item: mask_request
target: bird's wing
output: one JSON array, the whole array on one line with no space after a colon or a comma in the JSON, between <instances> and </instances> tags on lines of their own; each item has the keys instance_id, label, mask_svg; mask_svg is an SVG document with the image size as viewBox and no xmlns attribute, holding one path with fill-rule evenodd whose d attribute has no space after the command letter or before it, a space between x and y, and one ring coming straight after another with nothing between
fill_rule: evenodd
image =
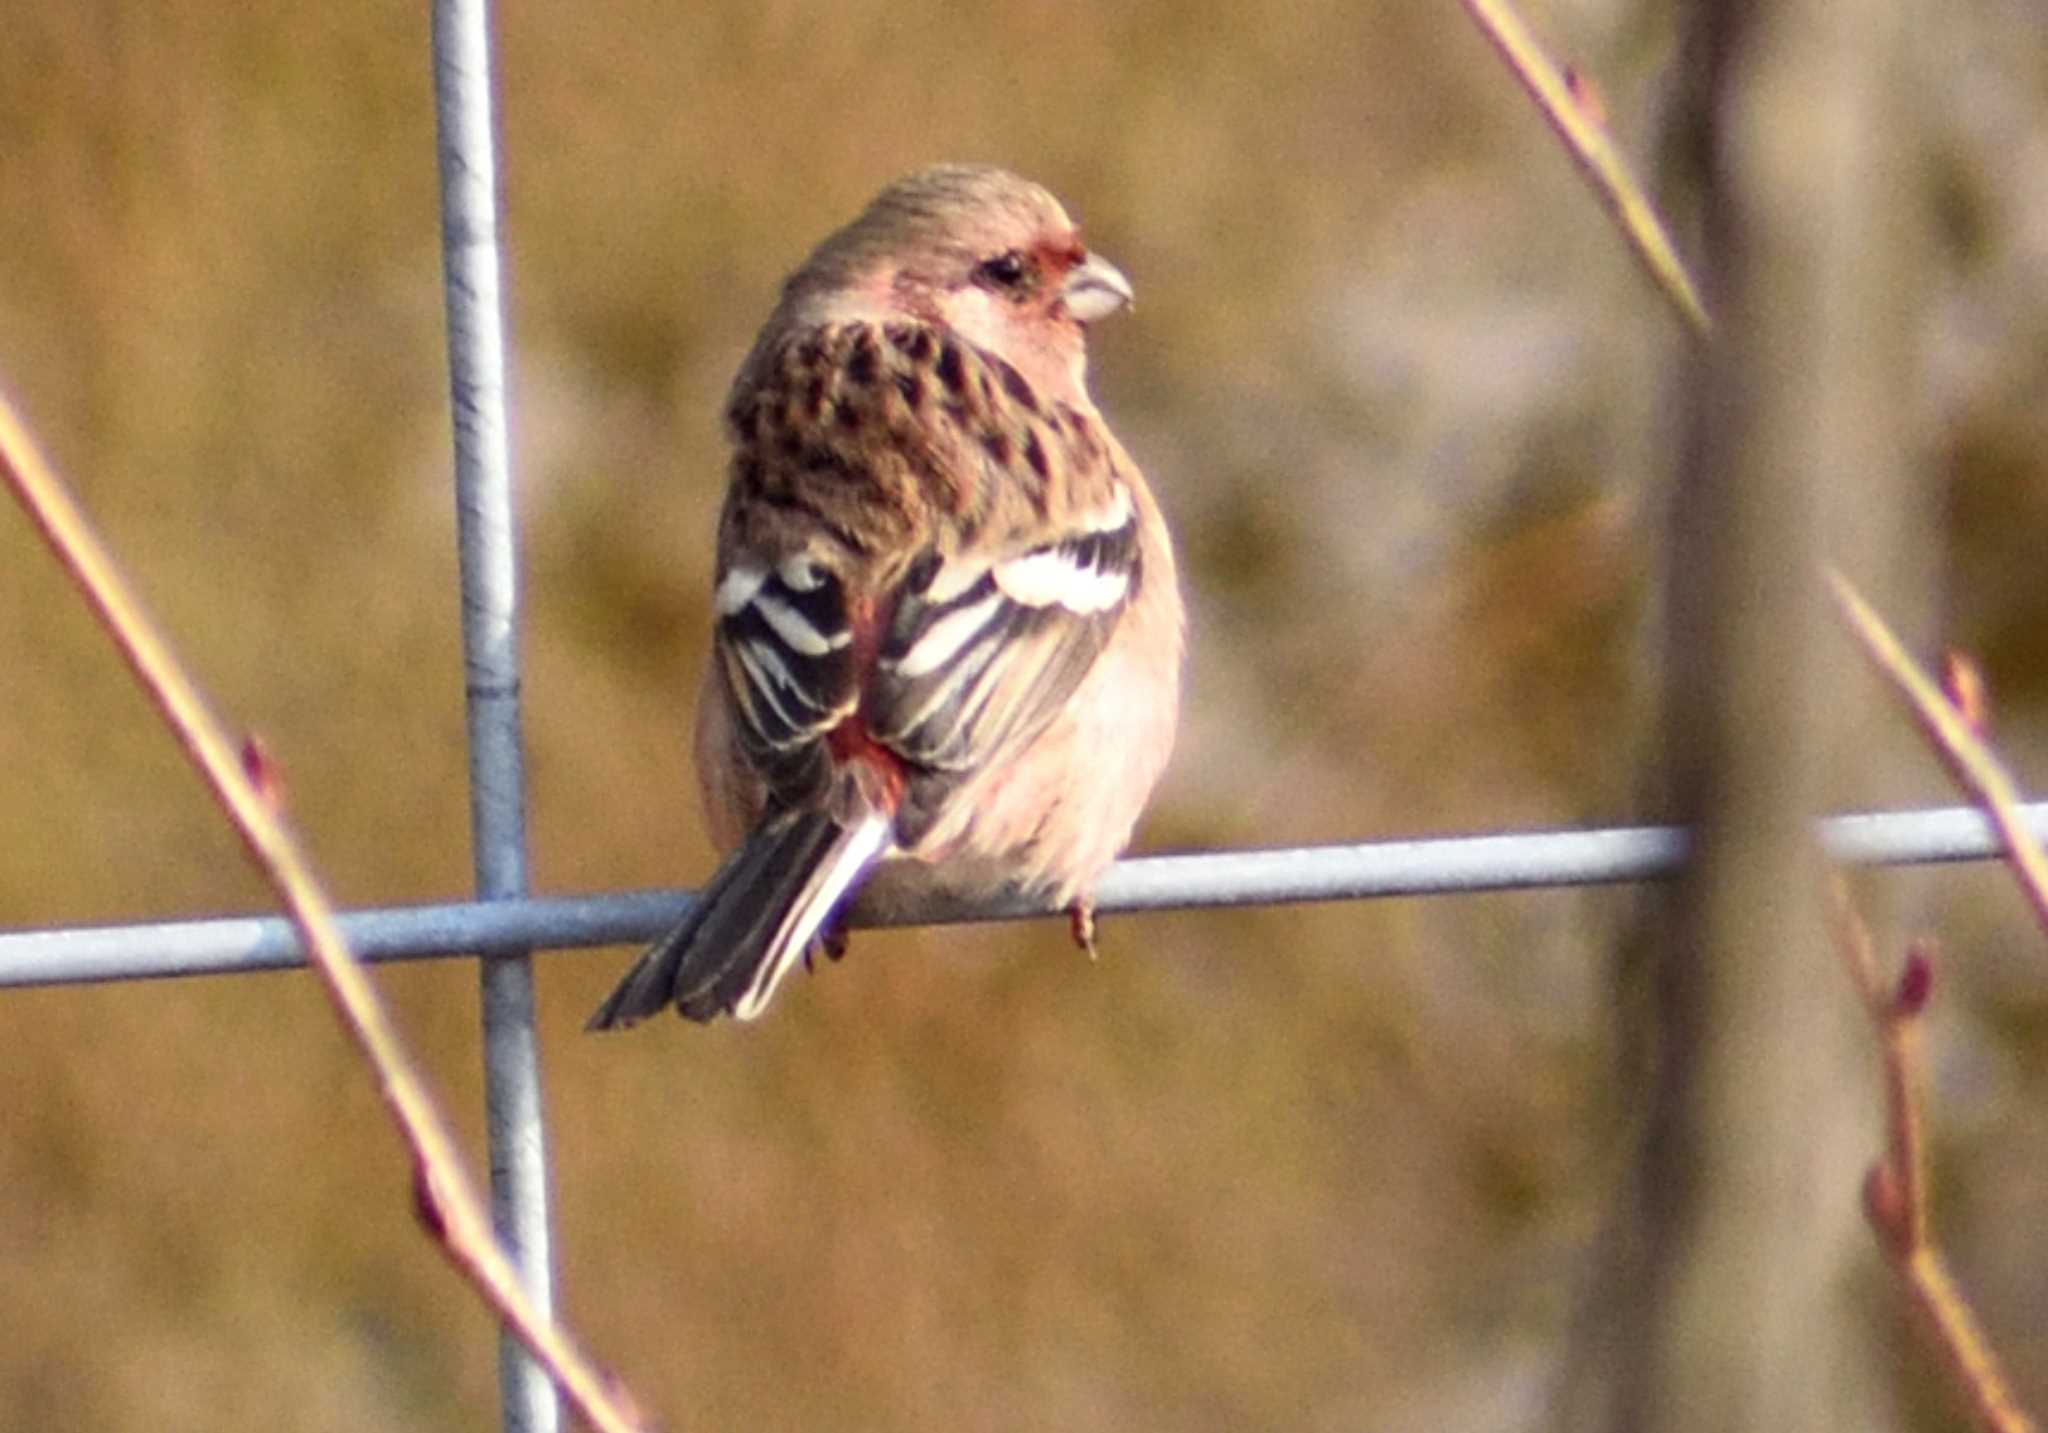
<instances>
[{"instance_id":1,"label":"bird's wing","mask_svg":"<svg viewBox=\"0 0 2048 1433\"><path fill-rule=\"evenodd\" d=\"M1127 490L1118 488L1121 500L1081 522L998 555L922 553L905 578L863 692L859 715L874 739L898 755L915 771L898 825L906 845L937 819L954 790L968 777L1031 742L1061 709L1103 649L1142 579L1137 524Z\"/></svg>"},{"instance_id":2,"label":"bird's wing","mask_svg":"<svg viewBox=\"0 0 2048 1433\"><path fill-rule=\"evenodd\" d=\"M860 752L883 754L895 765L898 841L911 845L968 777L1041 733L1086 674L1142 583L1138 511L1117 450L1091 415L1040 396L1012 365L927 325L849 325L791 349L787 362L734 405L736 480L724 522L715 643L743 746L784 806L821 798L838 766Z\"/></svg>"}]
</instances>

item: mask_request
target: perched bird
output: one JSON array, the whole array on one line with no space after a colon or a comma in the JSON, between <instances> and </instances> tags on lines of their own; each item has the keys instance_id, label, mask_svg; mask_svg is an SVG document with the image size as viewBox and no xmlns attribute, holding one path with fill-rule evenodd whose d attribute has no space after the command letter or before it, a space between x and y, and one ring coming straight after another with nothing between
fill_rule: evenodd
<instances>
[{"instance_id":1,"label":"perched bird","mask_svg":"<svg viewBox=\"0 0 2048 1433\"><path fill-rule=\"evenodd\" d=\"M1176 722L1185 619L1168 535L1142 474L1106 426L1085 389L1085 328L1132 302L1126 277L1085 247L1070 217L1046 190L998 168L942 165L897 180L797 268L737 376L724 413L734 451L717 544L714 644L699 705L695 752L713 836L730 854L683 921L645 954L589 1022L592 1029L629 1025L671 1004L693 1019L758 1017L789 968L835 934L833 920L880 865L876 897L1024 892L1070 908L1077 939L1092 941L1089 890L1123 847L1168 757Z\"/></svg>"}]
</instances>

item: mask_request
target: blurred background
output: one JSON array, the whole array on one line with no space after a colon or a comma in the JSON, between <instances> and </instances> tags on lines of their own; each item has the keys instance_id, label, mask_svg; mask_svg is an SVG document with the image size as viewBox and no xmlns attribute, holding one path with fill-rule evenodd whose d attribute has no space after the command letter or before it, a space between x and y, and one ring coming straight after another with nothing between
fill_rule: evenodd
<instances>
[{"instance_id":1,"label":"blurred background","mask_svg":"<svg viewBox=\"0 0 2048 1433\"><path fill-rule=\"evenodd\" d=\"M547 893L695 883L710 867L687 752L723 463L719 401L784 272L896 173L940 158L999 161L1051 186L1137 284L1140 305L1093 340L1097 396L1160 490L1185 552L1194 638L1182 739L1141 844L1169 850L1639 820L1656 708L1658 559L1682 336L1539 121L1454 4L570 4L507 0L498 19L518 465L525 520L533 866ZM539 968L563 1306L584 1341L675 1427L1542 1427L1637 1110L1613 952L1639 895L1618 889L1109 919L1094 967L1053 922L865 935L752 1029L661 1024L620 1039L578 1033L631 952L551 954ZM423 5L0 4L0 380L21 403L228 720L262 735L337 898L353 905L461 897L470 874L427 24ZM311 979L295 974L0 995L0 1428L474 1429L496 1421L493 1331L413 1225L404 1159ZM1912 296L1940 618L1908 638L1978 654L2022 778L2048 789L2048 33L2031 0L1961 0L1918 48L1921 132L1900 170L1928 251L1927 291ZM264 899L232 840L21 519L0 523L0 925L90 923L259 909ZM1873 878L1947 945L1934 1042L1941 1228L2025 1395L2048 1405L2048 956L1997 870ZM1651 160L1675 47L1671 5L1551 0L1528 15L1600 88L1617 134ZM474 968L446 961L379 973L455 1116L480 1151ZM1957 1427L1871 1256L1866 1297L1915 1427ZM1930 760L1909 755L1882 785L1887 800L1950 799Z\"/></svg>"}]
</instances>

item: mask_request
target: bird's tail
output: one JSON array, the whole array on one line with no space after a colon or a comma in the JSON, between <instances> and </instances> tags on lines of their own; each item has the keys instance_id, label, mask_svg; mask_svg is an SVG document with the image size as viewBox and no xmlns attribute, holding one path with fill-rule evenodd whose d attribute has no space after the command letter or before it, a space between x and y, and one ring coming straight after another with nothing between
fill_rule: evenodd
<instances>
[{"instance_id":1,"label":"bird's tail","mask_svg":"<svg viewBox=\"0 0 2048 1433\"><path fill-rule=\"evenodd\" d=\"M683 1015L704 1022L725 1011L745 1021L760 1015L785 973L801 958L890 842L892 826L885 812L863 808L849 825L822 810L782 812L759 825L713 878L681 923L646 952L586 1025L590 1030L627 1027L673 1003Z\"/></svg>"}]
</instances>

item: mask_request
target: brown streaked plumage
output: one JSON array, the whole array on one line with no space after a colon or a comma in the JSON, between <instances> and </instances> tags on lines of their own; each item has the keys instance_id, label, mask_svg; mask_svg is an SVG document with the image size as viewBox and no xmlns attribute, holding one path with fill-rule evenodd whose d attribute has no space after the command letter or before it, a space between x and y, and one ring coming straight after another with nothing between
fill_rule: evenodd
<instances>
[{"instance_id":1,"label":"brown streaked plumage","mask_svg":"<svg viewBox=\"0 0 2048 1433\"><path fill-rule=\"evenodd\" d=\"M681 925L648 951L590 1022L598 1029L633 1023L671 1003L691 1018L758 1015L786 971L874 875L869 902L889 903L937 886L964 895L1016 888L1085 910L1089 887L1123 847L1172 745L1184 625L1171 544L1143 476L1102 422L1085 388L1085 326L1130 302L1124 276L1088 251L1064 210L1045 190L998 169L947 165L897 180L796 270L738 375L726 411L735 457L718 539L715 645L699 707L697 758L714 836L731 854Z\"/></svg>"}]
</instances>

